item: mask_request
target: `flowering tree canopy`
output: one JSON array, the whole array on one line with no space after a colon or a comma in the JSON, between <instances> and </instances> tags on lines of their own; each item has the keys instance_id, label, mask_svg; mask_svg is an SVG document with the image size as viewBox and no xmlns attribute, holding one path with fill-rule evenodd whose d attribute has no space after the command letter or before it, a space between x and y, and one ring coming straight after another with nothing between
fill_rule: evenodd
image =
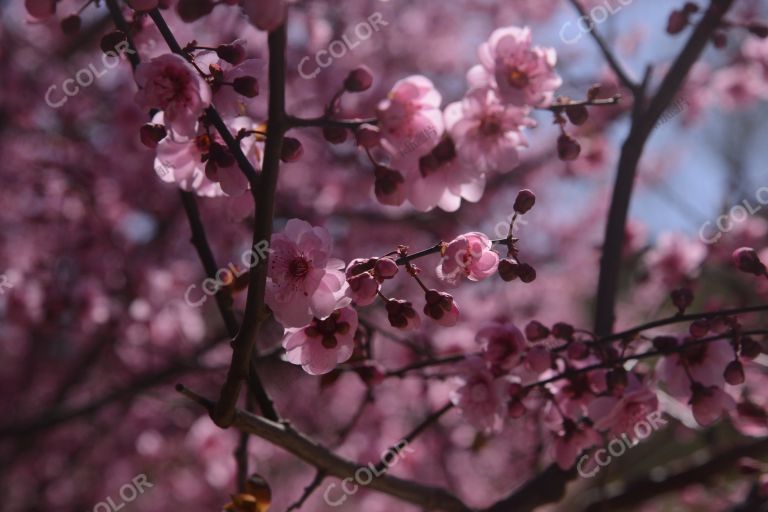
<instances>
[{"instance_id":1,"label":"flowering tree canopy","mask_svg":"<svg viewBox=\"0 0 768 512\"><path fill-rule=\"evenodd\" d=\"M768 193L764 170L768 79L768 7L758 0L643 1L621 0L518 0L509 2L364 0L18 0L5 3L0 35L2 188L0 268L0 347L5 417L0 422L0 461L8 510L103 511L392 511L502 512L536 510L763 510L768 504Z\"/></svg>"}]
</instances>

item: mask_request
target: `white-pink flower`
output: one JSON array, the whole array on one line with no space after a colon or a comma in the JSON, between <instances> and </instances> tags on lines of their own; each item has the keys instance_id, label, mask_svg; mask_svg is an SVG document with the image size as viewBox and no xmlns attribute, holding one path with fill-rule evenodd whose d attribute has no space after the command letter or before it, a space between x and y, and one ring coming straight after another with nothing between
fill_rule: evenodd
<instances>
[{"instance_id":1,"label":"white-pink flower","mask_svg":"<svg viewBox=\"0 0 768 512\"><path fill-rule=\"evenodd\" d=\"M287 5L285 0L244 0L243 5L245 12L252 24L262 31L272 31L284 23Z\"/></svg>"},{"instance_id":2,"label":"white-pink flower","mask_svg":"<svg viewBox=\"0 0 768 512\"><path fill-rule=\"evenodd\" d=\"M574 464L579 454L584 450L600 444L600 437L596 430L589 426L585 425L578 426L572 420L565 420L561 431L556 433L553 446L555 460L559 467L564 470L570 469Z\"/></svg>"},{"instance_id":3,"label":"white-pink flower","mask_svg":"<svg viewBox=\"0 0 768 512\"><path fill-rule=\"evenodd\" d=\"M529 28L505 27L494 31L487 42L483 43L478 50L479 64L470 69L467 77L471 87L490 86L498 90L500 97L504 102L519 106L543 106L551 103L555 90L561 85L562 81L555 71L556 53L553 48L532 47L532 36Z\"/></svg>"},{"instance_id":4,"label":"white-pink flower","mask_svg":"<svg viewBox=\"0 0 768 512\"><path fill-rule=\"evenodd\" d=\"M444 130L443 116L440 107L442 97L428 78L420 75L413 75L397 81L386 98L377 105L377 115L382 136L386 146L393 153L399 153L409 141L426 138L427 142L420 144L419 149L429 150L437 143ZM414 155L423 154L423 151Z\"/></svg>"},{"instance_id":5,"label":"white-pink flower","mask_svg":"<svg viewBox=\"0 0 768 512\"><path fill-rule=\"evenodd\" d=\"M454 141L458 152L464 162L478 167L483 172L496 170L509 171L516 167L519 161L518 150L528 145L521 131L523 127L535 125L535 121L527 116L526 109L502 104L495 92L489 88L477 88L469 91L462 101L449 104L444 111L446 127Z\"/></svg>"},{"instance_id":6,"label":"white-pink flower","mask_svg":"<svg viewBox=\"0 0 768 512\"><path fill-rule=\"evenodd\" d=\"M441 264L437 268L437 273L440 278L447 282L454 284L463 276L473 281L481 281L494 273L498 265L499 254L491 250L492 244L490 240L485 234L477 232L470 232L459 236L447 245Z\"/></svg>"},{"instance_id":7,"label":"white-pink flower","mask_svg":"<svg viewBox=\"0 0 768 512\"><path fill-rule=\"evenodd\" d=\"M520 362L527 343L523 334L513 323L494 323L479 330L476 336L477 342L481 344L483 348L483 355L486 362L494 366L507 370L517 366Z\"/></svg>"},{"instance_id":8,"label":"white-pink flower","mask_svg":"<svg viewBox=\"0 0 768 512\"><path fill-rule=\"evenodd\" d=\"M665 232L660 235L656 244L644 257L646 265L654 272L660 274L662 280L665 285L672 286L678 285L682 279L695 277L701 264L706 256L706 247L697 240L692 240L680 234L671 232Z\"/></svg>"},{"instance_id":9,"label":"white-pink flower","mask_svg":"<svg viewBox=\"0 0 768 512\"><path fill-rule=\"evenodd\" d=\"M323 319L327 317L338 307L345 304L339 301L343 298L345 280L342 261L330 258L332 247L332 240L327 230L321 227L313 227L305 221L291 218L287 223L283 232L274 234L271 239L266 301L278 321L287 327L302 327L308 325L313 317Z\"/></svg>"},{"instance_id":10,"label":"white-pink flower","mask_svg":"<svg viewBox=\"0 0 768 512\"><path fill-rule=\"evenodd\" d=\"M139 89L136 95L136 100L143 108L150 109L155 108L163 111L166 125L179 135L189 136L194 135L198 118L211 103L211 89L207 83L194 68L181 56L174 54L164 54L138 66L135 76Z\"/></svg>"},{"instance_id":11,"label":"white-pink flower","mask_svg":"<svg viewBox=\"0 0 768 512\"><path fill-rule=\"evenodd\" d=\"M327 373L334 369L336 365L345 362L351 357L354 350L354 338L358 323L358 314L352 307L345 307L335 311L329 316L322 320L314 318L309 326L299 329L289 329L289 333L283 342L283 346L286 351L286 357L289 362L299 365L309 374L318 375Z\"/></svg>"},{"instance_id":12,"label":"white-pink flower","mask_svg":"<svg viewBox=\"0 0 768 512\"><path fill-rule=\"evenodd\" d=\"M700 343L688 347L679 354L673 354L665 356L657 363L656 370L658 378L664 382L672 395L679 398L687 397L690 392L690 381L689 374L696 382L706 386L717 386L722 387L725 383L723 375L725 368L734 357L733 349L727 340L719 340L708 343Z\"/></svg>"},{"instance_id":13,"label":"white-pink flower","mask_svg":"<svg viewBox=\"0 0 768 512\"><path fill-rule=\"evenodd\" d=\"M451 400L459 409L468 422L477 429L495 433L501 429L507 409L507 392L509 381L502 378L495 378L480 357L471 357L462 364L459 377L460 387L451 393Z\"/></svg>"},{"instance_id":14,"label":"white-pink flower","mask_svg":"<svg viewBox=\"0 0 768 512\"><path fill-rule=\"evenodd\" d=\"M724 413L734 409L736 405L734 399L728 394L720 388L716 386L708 386L694 385L692 392L691 405L693 415L698 424L702 426L707 426L715 422Z\"/></svg>"}]
</instances>

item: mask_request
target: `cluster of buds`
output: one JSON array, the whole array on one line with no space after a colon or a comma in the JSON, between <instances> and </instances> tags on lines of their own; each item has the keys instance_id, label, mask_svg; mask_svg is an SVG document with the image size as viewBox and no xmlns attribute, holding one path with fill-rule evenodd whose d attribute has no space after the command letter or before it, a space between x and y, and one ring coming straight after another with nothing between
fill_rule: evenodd
<instances>
[{"instance_id":1,"label":"cluster of buds","mask_svg":"<svg viewBox=\"0 0 768 512\"><path fill-rule=\"evenodd\" d=\"M509 234L506 241L508 252L507 258L501 259L498 265L498 271L501 278L505 281L509 282L518 278L525 283L530 283L536 279L536 271L530 264L526 263L520 262L518 257L519 251L516 246L518 239L512 237L512 233L515 221L519 215L523 215L533 208L536 198L535 194L527 188L519 192L514 203L513 208L515 212L510 224Z\"/></svg>"}]
</instances>

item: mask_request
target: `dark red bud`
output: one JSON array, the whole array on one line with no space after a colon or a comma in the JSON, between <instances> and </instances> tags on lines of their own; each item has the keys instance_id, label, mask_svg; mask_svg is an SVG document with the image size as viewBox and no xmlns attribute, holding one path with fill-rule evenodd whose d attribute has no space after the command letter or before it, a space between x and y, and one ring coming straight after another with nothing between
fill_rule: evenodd
<instances>
[{"instance_id":1,"label":"dark red bud","mask_svg":"<svg viewBox=\"0 0 768 512\"><path fill-rule=\"evenodd\" d=\"M72 15L62 18L61 25L62 30L65 34L70 35L77 33L80 29L82 24L81 19L78 15Z\"/></svg>"},{"instance_id":2,"label":"dark red bud","mask_svg":"<svg viewBox=\"0 0 768 512\"><path fill-rule=\"evenodd\" d=\"M539 322L534 320L528 323L524 329L525 335L528 340L532 342L538 341L544 339L548 337L550 333L549 329Z\"/></svg>"},{"instance_id":3,"label":"dark red bud","mask_svg":"<svg viewBox=\"0 0 768 512\"><path fill-rule=\"evenodd\" d=\"M370 70L365 66L361 66L349 72L344 82L344 88L350 92L361 92L370 88L373 81L373 76Z\"/></svg>"},{"instance_id":4,"label":"dark red bud","mask_svg":"<svg viewBox=\"0 0 768 512\"><path fill-rule=\"evenodd\" d=\"M750 337L742 337L740 344L740 355L745 358L750 359L754 359L760 355L763 352L761 344L757 342Z\"/></svg>"},{"instance_id":5,"label":"dark red bud","mask_svg":"<svg viewBox=\"0 0 768 512\"><path fill-rule=\"evenodd\" d=\"M589 117L589 113L587 108L583 105L579 105L575 106L570 106L565 109L566 114L571 123L577 126L583 125L587 121Z\"/></svg>"},{"instance_id":6,"label":"dark red bud","mask_svg":"<svg viewBox=\"0 0 768 512\"><path fill-rule=\"evenodd\" d=\"M749 24L747 28L748 28L749 32L758 37L764 39L768 38L768 25L758 22L754 22Z\"/></svg>"},{"instance_id":7,"label":"dark red bud","mask_svg":"<svg viewBox=\"0 0 768 512\"><path fill-rule=\"evenodd\" d=\"M742 247L733 252L732 257L732 261L737 268L743 272L759 276L766 275L766 267L760 260L755 250L748 247Z\"/></svg>"},{"instance_id":8,"label":"dark red bud","mask_svg":"<svg viewBox=\"0 0 768 512\"><path fill-rule=\"evenodd\" d=\"M166 129L163 125L147 123L140 128L140 140L146 147L154 149L162 139L166 137L167 133Z\"/></svg>"},{"instance_id":9,"label":"dark red bud","mask_svg":"<svg viewBox=\"0 0 768 512\"><path fill-rule=\"evenodd\" d=\"M364 148L370 149L379 145L381 138L378 128L369 124L362 125L355 131L356 141L358 145Z\"/></svg>"},{"instance_id":10,"label":"dark red bud","mask_svg":"<svg viewBox=\"0 0 768 512\"><path fill-rule=\"evenodd\" d=\"M563 134L558 138L557 145L558 155L561 160L566 161L572 161L577 159L581 151L581 147L577 140L567 134Z\"/></svg>"},{"instance_id":11,"label":"dark red bud","mask_svg":"<svg viewBox=\"0 0 768 512\"><path fill-rule=\"evenodd\" d=\"M302 145L298 139L291 137L284 137L281 153L281 161L288 163L296 161L303 155L303 149Z\"/></svg>"},{"instance_id":12,"label":"dark red bud","mask_svg":"<svg viewBox=\"0 0 768 512\"><path fill-rule=\"evenodd\" d=\"M671 35L675 35L683 31L688 24L688 15L686 12L679 10L674 10L670 15L668 21L666 31Z\"/></svg>"},{"instance_id":13,"label":"dark red bud","mask_svg":"<svg viewBox=\"0 0 768 512\"><path fill-rule=\"evenodd\" d=\"M741 362L737 360L729 362L724 372L724 378L727 383L731 385L739 385L745 382L745 375L743 366Z\"/></svg>"},{"instance_id":14,"label":"dark red bud","mask_svg":"<svg viewBox=\"0 0 768 512\"><path fill-rule=\"evenodd\" d=\"M233 79L233 89L239 94L249 98L256 97L259 93L259 87L258 80L252 76L243 76Z\"/></svg>"},{"instance_id":15,"label":"dark red bud","mask_svg":"<svg viewBox=\"0 0 768 512\"><path fill-rule=\"evenodd\" d=\"M688 288L680 288L671 292L670 296L673 303L678 309L678 312L682 314L692 304L694 297L693 292Z\"/></svg>"},{"instance_id":16,"label":"dark red bud","mask_svg":"<svg viewBox=\"0 0 768 512\"><path fill-rule=\"evenodd\" d=\"M575 360L580 360L584 359L589 356L590 350L587 344L581 341L576 341L569 344L567 348L567 354L570 359Z\"/></svg>"},{"instance_id":17,"label":"dark red bud","mask_svg":"<svg viewBox=\"0 0 768 512\"><path fill-rule=\"evenodd\" d=\"M552 328L552 335L556 338L563 340L569 341L573 339L574 333L574 327L569 324L561 322L555 323Z\"/></svg>"},{"instance_id":18,"label":"dark red bud","mask_svg":"<svg viewBox=\"0 0 768 512\"><path fill-rule=\"evenodd\" d=\"M727 47L727 35L723 32L716 32L712 37L713 43L716 48L721 49Z\"/></svg>"},{"instance_id":19,"label":"dark red bud","mask_svg":"<svg viewBox=\"0 0 768 512\"><path fill-rule=\"evenodd\" d=\"M182 21L189 23L193 22L211 13L215 5L215 3L211 0L180 0L177 6L177 11Z\"/></svg>"},{"instance_id":20,"label":"dark red bud","mask_svg":"<svg viewBox=\"0 0 768 512\"><path fill-rule=\"evenodd\" d=\"M659 351L663 353L670 353L674 351L678 345L678 341L676 337L670 336L656 336L652 341L653 346Z\"/></svg>"},{"instance_id":21,"label":"dark red bud","mask_svg":"<svg viewBox=\"0 0 768 512\"><path fill-rule=\"evenodd\" d=\"M705 336L709 333L711 326L709 320L705 319L700 319L691 323L689 330L690 335L694 338L701 338Z\"/></svg>"},{"instance_id":22,"label":"dark red bud","mask_svg":"<svg viewBox=\"0 0 768 512\"><path fill-rule=\"evenodd\" d=\"M527 189L522 189L518 194L513 205L514 211L520 214L524 214L530 210L534 206L536 198L535 194L531 191Z\"/></svg>"},{"instance_id":23,"label":"dark red bud","mask_svg":"<svg viewBox=\"0 0 768 512\"><path fill-rule=\"evenodd\" d=\"M322 132L324 137L329 143L334 144L340 144L346 141L347 137L347 131L344 127L334 126L327 126L322 128Z\"/></svg>"},{"instance_id":24,"label":"dark red bud","mask_svg":"<svg viewBox=\"0 0 768 512\"><path fill-rule=\"evenodd\" d=\"M234 65L240 64L245 58L246 53L244 46L237 44L221 44L216 49L216 53L218 57L227 62Z\"/></svg>"},{"instance_id":25,"label":"dark red bud","mask_svg":"<svg viewBox=\"0 0 768 512\"><path fill-rule=\"evenodd\" d=\"M536 278L537 275L535 269L530 265L526 263L520 263L518 270L519 276L522 282L527 283L533 282Z\"/></svg>"}]
</instances>

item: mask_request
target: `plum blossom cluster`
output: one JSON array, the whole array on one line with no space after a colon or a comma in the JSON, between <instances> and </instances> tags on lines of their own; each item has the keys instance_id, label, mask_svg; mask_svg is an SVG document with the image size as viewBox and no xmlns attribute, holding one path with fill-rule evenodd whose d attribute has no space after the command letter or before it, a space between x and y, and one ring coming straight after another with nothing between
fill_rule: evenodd
<instances>
[{"instance_id":1,"label":"plum blossom cluster","mask_svg":"<svg viewBox=\"0 0 768 512\"><path fill-rule=\"evenodd\" d=\"M519 151L527 146L523 130L536 125L535 121L529 116L533 108L547 107L553 100L554 92L562 83L555 71L556 57L553 49L534 46L529 28L508 27L496 30L478 50L480 63L467 74L468 90L463 100L449 104L441 110L442 96L429 79L421 75L408 76L395 83L388 95L377 105L375 126L366 123L356 130L358 143L365 148L375 168L375 195L382 204L397 206L403 204L406 199L417 209L424 211L437 207L447 211L456 211L463 200L477 202L483 194L487 174L491 172L507 172L519 165ZM371 156L371 149L380 149L381 160Z\"/></svg>"}]
</instances>

